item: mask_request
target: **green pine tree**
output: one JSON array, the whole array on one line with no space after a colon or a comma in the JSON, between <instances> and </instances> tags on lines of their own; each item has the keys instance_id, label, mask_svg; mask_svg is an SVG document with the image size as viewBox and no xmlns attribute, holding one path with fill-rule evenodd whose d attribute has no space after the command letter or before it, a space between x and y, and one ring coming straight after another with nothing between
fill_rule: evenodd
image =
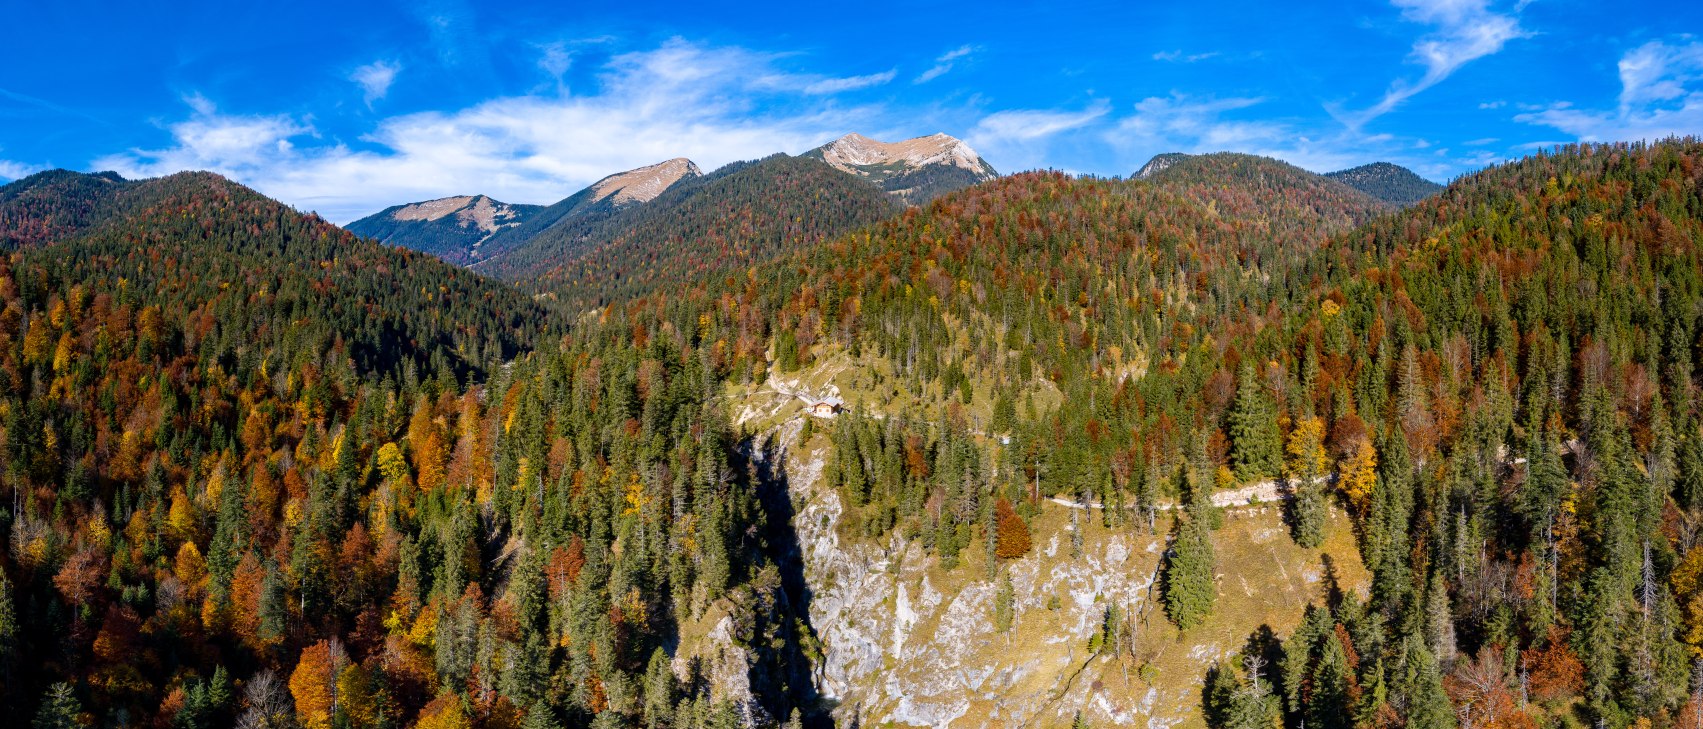
<instances>
[{"instance_id":1,"label":"green pine tree","mask_svg":"<svg viewBox=\"0 0 1703 729\"><path fill-rule=\"evenodd\" d=\"M1195 515L1189 513L1180 522L1165 566L1164 581L1164 599L1167 616L1181 629L1188 630L1201 624L1211 614L1215 593L1214 575L1215 557L1208 523Z\"/></svg>"},{"instance_id":2,"label":"green pine tree","mask_svg":"<svg viewBox=\"0 0 1703 729\"><path fill-rule=\"evenodd\" d=\"M1432 729L1452 729L1456 724L1456 716L1443 685L1441 671L1434 656L1425 646L1423 641L1410 638L1407 642L1400 692L1406 699L1408 726Z\"/></svg>"},{"instance_id":3,"label":"green pine tree","mask_svg":"<svg viewBox=\"0 0 1703 729\"><path fill-rule=\"evenodd\" d=\"M1281 472L1283 463L1282 444L1274 409L1257 378L1251 361L1244 361L1241 370L1236 397L1229 416L1230 423L1231 457L1237 479L1246 482L1275 477Z\"/></svg>"},{"instance_id":4,"label":"green pine tree","mask_svg":"<svg viewBox=\"0 0 1703 729\"><path fill-rule=\"evenodd\" d=\"M33 729L75 729L82 726L79 716L82 708L75 696L71 684L59 682L51 685L46 693L31 725Z\"/></svg>"}]
</instances>

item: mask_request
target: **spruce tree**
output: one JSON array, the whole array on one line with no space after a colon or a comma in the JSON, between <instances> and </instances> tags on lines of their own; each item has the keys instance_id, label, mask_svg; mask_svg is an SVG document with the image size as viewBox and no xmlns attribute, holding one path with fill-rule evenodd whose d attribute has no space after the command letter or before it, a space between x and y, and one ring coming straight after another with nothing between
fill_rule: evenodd
<instances>
[{"instance_id":1,"label":"spruce tree","mask_svg":"<svg viewBox=\"0 0 1703 729\"><path fill-rule=\"evenodd\" d=\"M1409 638L1403 660L1404 666L1400 688L1400 693L1404 696L1408 726L1432 729L1450 729L1456 725L1456 716L1443 685L1442 674L1435 657L1425 646L1422 641Z\"/></svg>"},{"instance_id":2,"label":"spruce tree","mask_svg":"<svg viewBox=\"0 0 1703 729\"><path fill-rule=\"evenodd\" d=\"M1230 415L1231 457L1237 479L1245 483L1278 476L1282 468L1282 444L1274 410L1257 378L1251 361L1244 361L1240 373L1237 393Z\"/></svg>"},{"instance_id":3,"label":"spruce tree","mask_svg":"<svg viewBox=\"0 0 1703 729\"><path fill-rule=\"evenodd\" d=\"M1165 567L1164 580L1164 599L1167 616L1182 630L1188 630L1201 624L1211 614L1215 593L1214 573L1215 567L1215 556L1208 523L1195 514L1189 514L1180 520Z\"/></svg>"},{"instance_id":4,"label":"spruce tree","mask_svg":"<svg viewBox=\"0 0 1703 729\"><path fill-rule=\"evenodd\" d=\"M71 684L59 682L51 685L45 694L31 725L33 729L77 729L82 726L79 717L81 706L75 696Z\"/></svg>"}]
</instances>

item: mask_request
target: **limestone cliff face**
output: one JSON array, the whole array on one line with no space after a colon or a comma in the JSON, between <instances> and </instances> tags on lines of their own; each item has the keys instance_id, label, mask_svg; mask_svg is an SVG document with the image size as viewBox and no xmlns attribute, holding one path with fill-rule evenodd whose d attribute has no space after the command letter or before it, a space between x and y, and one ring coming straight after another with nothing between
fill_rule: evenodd
<instances>
[{"instance_id":1,"label":"limestone cliff face","mask_svg":"<svg viewBox=\"0 0 1703 729\"><path fill-rule=\"evenodd\" d=\"M813 645L807 651L813 691L840 726L918 726L941 727L1068 726L1078 713L1094 726L1200 727L1200 683L1212 663L1232 656L1261 625L1286 636L1309 602L1322 601L1330 584L1362 591L1366 580L1345 517L1333 514L1331 536L1322 550L1302 550L1290 539L1275 505L1246 505L1227 510L1224 527L1214 534L1219 566L1217 603L1208 624L1183 634L1165 621L1156 579L1166 542L1164 516L1155 534L1142 525L1104 526L1101 511L1046 502L1031 526L1036 547L1028 556L999 565L1013 585L1015 617L1009 632L998 632L994 618L996 587L974 546L960 565L948 571L918 545L895 535L881 544L841 535L842 502L821 476L829 455L828 438L819 435L804 443L803 383L775 380L734 408L741 422L773 442L769 464L790 497ZM1118 650L1097 645L1108 607L1134 619L1134 644ZM739 676L727 675L723 690L730 698L753 690ZM1073 547L1072 528L1081 529L1081 547Z\"/></svg>"}]
</instances>

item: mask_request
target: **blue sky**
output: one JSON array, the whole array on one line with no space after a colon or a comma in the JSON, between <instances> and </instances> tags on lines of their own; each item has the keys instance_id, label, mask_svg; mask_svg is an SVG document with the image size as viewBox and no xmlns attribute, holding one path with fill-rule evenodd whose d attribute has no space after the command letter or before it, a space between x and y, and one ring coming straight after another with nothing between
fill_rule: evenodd
<instances>
[{"instance_id":1,"label":"blue sky","mask_svg":"<svg viewBox=\"0 0 1703 729\"><path fill-rule=\"evenodd\" d=\"M509 202L550 203L609 173L684 155L709 168L778 151L798 153L851 131L889 140L943 131L966 140L1002 172L1046 167L1105 175L1128 175L1156 152L1235 150L1275 156L1319 172L1388 159L1439 181L1555 143L1703 133L1703 1L1425 0L1315 4L1202 0L1186 3L741 3L475 3L440 0L386 4L300 2L277 5L177 2L168 13L135 3L62 1L10 4L0 73L0 182L51 166L149 176L185 169L216 170L300 208L343 223L395 203L481 192Z\"/></svg>"}]
</instances>

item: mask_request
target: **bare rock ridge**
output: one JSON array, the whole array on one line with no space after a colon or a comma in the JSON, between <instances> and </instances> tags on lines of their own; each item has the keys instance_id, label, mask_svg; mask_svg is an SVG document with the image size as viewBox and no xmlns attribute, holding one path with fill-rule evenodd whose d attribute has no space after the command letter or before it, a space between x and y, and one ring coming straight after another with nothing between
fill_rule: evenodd
<instances>
[{"instance_id":1,"label":"bare rock ridge","mask_svg":"<svg viewBox=\"0 0 1703 729\"><path fill-rule=\"evenodd\" d=\"M394 206L346 226L352 232L384 242L417 250L496 275L529 276L560 263L554 252L560 242L579 250L624 226L613 221L618 217L629 223L678 204L705 183L788 156L780 153L763 160L733 163L707 175L690 159L679 157L607 176L572 195L547 206L506 204L482 195L460 195ZM922 205L941 195L997 178L999 174L965 142L943 133L886 143L854 132L801 155L873 186L901 204ZM848 195L847 191L819 177L807 185L817 194ZM669 190L682 190L682 195L663 197Z\"/></svg>"},{"instance_id":2,"label":"bare rock ridge","mask_svg":"<svg viewBox=\"0 0 1703 729\"><path fill-rule=\"evenodd\" d=\"M682 179L701 175L701 171L695 163L685 158L674 158L663 162L608 176L591 186L593 201L611 200L618 205L648 202Z\"/></svg>"},{"instance_id":3,"label":"bare rock ridge","mask_svg":"<svg viewBox=\"0 0 1703 729\"><path fill-rule=\"evenodd\" d=\"M818 158L837 169L870 182L907 204L921 205L938 196L996 178L999 173L963 141L942 133L887 143L854 132L806 153L802 156Z\"/></svg>"},{"instance_id":4,"label":"bare rock ridge","mask_svg":"<svg viewBox=\"0 0 1703 729\"><path fill-rule=\"evenodd\" d=\"M935 164L941 164L961 168L987 180L998 175L968 144L943 133L891 143L881 142L856 133L850 133L820 148L822 160L840 170L864 177L881 174L882 168L897 167L913 169Z\"/></svg>"},{"instance_id":5,"label":"bare rock ridge","mask_svg":"<svg viewBox=\"0 0 1703 729\"><path fill-rule=\"evenodd\" d=\"M489 234L509 225L518 224L521 215L515 207L492 199L483 195L469 196L456 196L406 205L392 213L391 218L398 221L434 221L453 215L457 224Z\"/></svg>"},{"instance_id":6,"label":"bare rock ridge","mask_svg":"<svg viewBox=\"0 0 1703 729\"><path fill-rule=\"evenodd\" d=\"M482 258L484 245L498 234L524 224L539 210L539 206L510 204L495 200L485 195L460 195L394 206L344 226L351 232L389 244L426 252L452 263L465 265Z\"/></svg>"}]
</instances>

